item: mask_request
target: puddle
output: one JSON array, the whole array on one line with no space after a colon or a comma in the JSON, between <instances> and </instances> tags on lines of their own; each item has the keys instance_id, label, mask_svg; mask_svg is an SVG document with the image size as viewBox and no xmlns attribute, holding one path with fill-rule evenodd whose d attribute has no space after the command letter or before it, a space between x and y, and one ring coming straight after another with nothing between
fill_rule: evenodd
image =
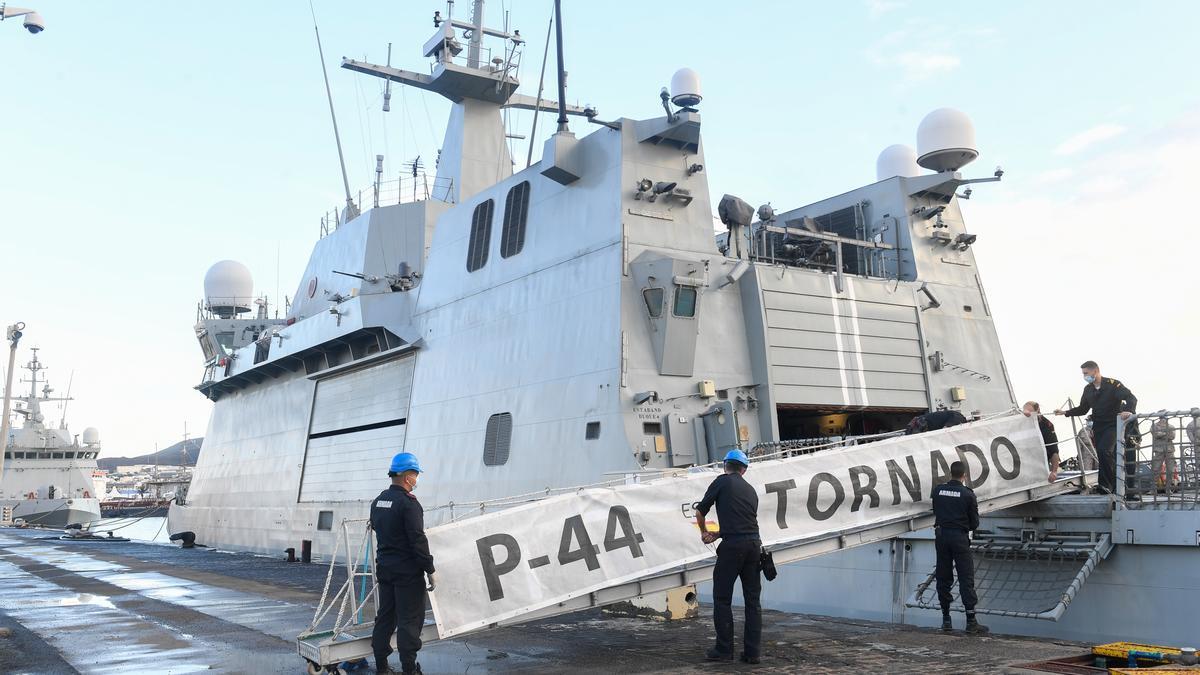
<instances>
[{"instance_id":1,"label":"puddle","mask_svg":"<svg viewBox=\"0 0 1200 675\"><path fill-rule=\"evenodd\" d=\"M46 603L62 607L86 605L98 606L115 610L115 606L108 597L85 593L81 593L72 598L64 598Z\"/></svg>"}]
</instances>

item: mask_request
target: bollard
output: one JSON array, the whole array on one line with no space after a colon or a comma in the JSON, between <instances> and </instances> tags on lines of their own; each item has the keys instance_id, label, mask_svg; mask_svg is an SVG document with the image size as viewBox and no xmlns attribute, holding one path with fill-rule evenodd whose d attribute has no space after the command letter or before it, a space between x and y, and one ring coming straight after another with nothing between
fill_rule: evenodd
<instances>
[{"instance_id":1,"label":"bollard","mask_svg":"<svg viewBox=\"0 0 1200 675\"><path fill-rule=\"evenodd\" d=\"M295 548L291 547L284 550L287 554L287 562L292 563L297 562L295 555Z\"/></svg>"}]
</instances>

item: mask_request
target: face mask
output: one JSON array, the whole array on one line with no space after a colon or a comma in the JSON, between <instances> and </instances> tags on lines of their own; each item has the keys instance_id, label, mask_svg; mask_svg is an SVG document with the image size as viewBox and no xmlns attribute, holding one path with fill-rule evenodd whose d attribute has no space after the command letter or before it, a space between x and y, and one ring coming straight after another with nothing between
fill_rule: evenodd
<instances>
[{"instance_id":1,"label":"face mask","mask_svg":"<svg viewBox=\"0 0 1200 675\"><path fill-rule=\"evenodd\" d=\"M1092 375L1085 375L1084 378L1085 382L1089 384L1093 384L1095 381L1095 377Z\"/></svg>"}]
</instances>

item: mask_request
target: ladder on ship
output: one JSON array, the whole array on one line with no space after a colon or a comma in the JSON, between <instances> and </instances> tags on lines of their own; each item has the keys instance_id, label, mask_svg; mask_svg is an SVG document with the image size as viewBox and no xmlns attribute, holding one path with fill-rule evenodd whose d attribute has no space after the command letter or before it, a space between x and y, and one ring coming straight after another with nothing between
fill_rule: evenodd
<instances>
[{"instance_id":1,"label":"ladder on ship","mask_svg":"<svg viewBox=\"0 0 1200 675\"><path fill-rule=\"evenodd\" d=\"M371 657L372 617L362 615L375 592L371 557L369 551L371 536L365 536L355 555L351 549L351 523L365 523L360 521L344 521L341 535L346 547L346 579L334 597L328 597L330 582L334 578L336 553L331 560L329 580L311 629L297 638L298 653L307 660L310 674L341 672L339 664ZM644 576L635 580L614 584L551 606L526 612L488 625L473 632L521 624L536 620L600 607L711 580L716 557L706 559ZM884 541L932 527L934 523L932 511L915 515L907 515L861 527L851 528L776 543L763 547L771 552L778 566L850 548ZM982 515L1080 490L1093 475L1080 475L1069 479L999 494L980 501L979 510ZM440 639L431 612L427 612L421 638L425 643ZM331 614L334 607L339 608L332 628L320 631L315 626Z\"/></svg>"}]
</instances>

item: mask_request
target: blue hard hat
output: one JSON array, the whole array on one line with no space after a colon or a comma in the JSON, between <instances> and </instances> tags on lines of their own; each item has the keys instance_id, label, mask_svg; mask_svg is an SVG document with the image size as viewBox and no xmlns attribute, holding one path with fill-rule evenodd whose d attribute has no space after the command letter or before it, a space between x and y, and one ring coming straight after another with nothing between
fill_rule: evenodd
<instances>
[{"instance_id":1,"label":"blue hard hat","mask_svg":"<svg viewBox=\"0 0 1200 675\"><path fill-rule=\"evenodd\" d=\"M389 473L399 474L408 471L415 471L419 473L421 470L417 458L414 454L406 452L402 452L395 455L390 463Z\"/></svg>"},{"instance_id":2,"label":"blue hard hat","mask_svg":"<svg viewBox=\"0 0 1200 675\"><path fill-rule=\"evenodd\" d=\"M749 460L746 454L742 451L738 449L732 449L724 457L724 462L736 462L748 467L749 464Z\"/></svg>"}]
</instances>

